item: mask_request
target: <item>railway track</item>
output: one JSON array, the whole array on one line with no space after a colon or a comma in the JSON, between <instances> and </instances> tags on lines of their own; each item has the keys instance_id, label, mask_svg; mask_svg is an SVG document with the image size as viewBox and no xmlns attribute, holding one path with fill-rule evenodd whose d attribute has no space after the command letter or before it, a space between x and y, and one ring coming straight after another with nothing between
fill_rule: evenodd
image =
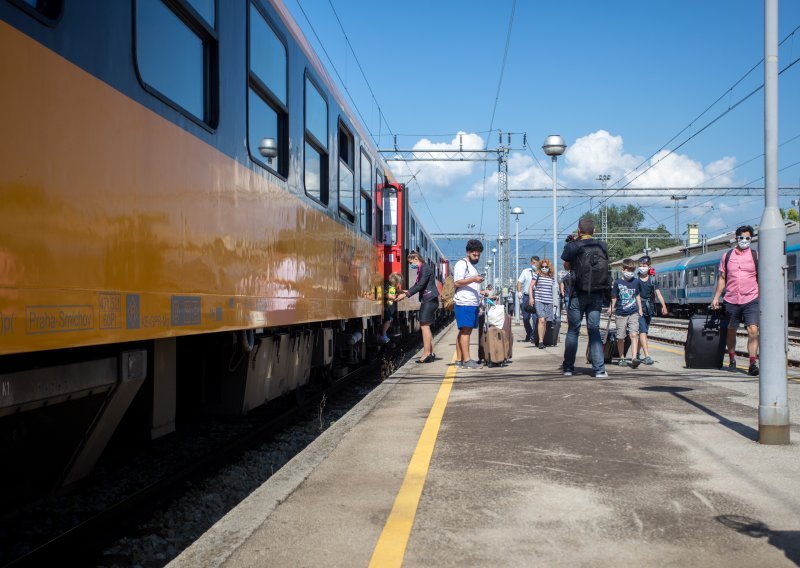
<instances>
[{"instance_id":1,"label":"railway track","mask_svg":"<svg viewBox=\"0 0 800 568\"><path fill-rule=\"evenodd\" d=\"M405 339L388 357L380 357L312 393L307 393L303 400L282 410L272 418L252 428L232 441L228 441L194 460L181 468L118 501L112 506L82 521L67 531L52 537L23 556L1 562L5 566L35 566L52 565L65 558L71 558L79 564L92 565L105 544L117 538L129 528L150 515L160 506L177 498L188 484L195 483L221 469L247 450L257 447L302 418L322 414L325 401L329 403L346 388L352 385L379 377L378 383L388 376L414 352L414 345L420 341L416 336L414 341Z\"/></svg>"}]
</instances>

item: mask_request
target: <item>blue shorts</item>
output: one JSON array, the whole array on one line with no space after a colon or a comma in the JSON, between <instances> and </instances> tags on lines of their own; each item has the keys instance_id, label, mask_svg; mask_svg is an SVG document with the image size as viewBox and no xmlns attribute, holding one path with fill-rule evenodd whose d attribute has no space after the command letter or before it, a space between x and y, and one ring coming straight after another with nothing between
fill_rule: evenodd
<instances>
[{"instance_id":1,"label":"blue shorts","mask_svg":"<svg viewBox=\"0 0 800 568\"><path fill-rule=\"evenodd\" d=\"M639 321L639 333L649 333L649 327L652 317L653 316L647 315L645 316L640 316Z\"/></svg>"},{"instance_id":2,"label":"blue shorts","mask_svg":"<svg viewBox=\"0 0 800 568\"><path fill-rule=\"evenodd\" d=\"M478 327L478 322L479 306L466 306L454 305L454 311L458 328L474 328Z\"/></svg>"}]
</instances>

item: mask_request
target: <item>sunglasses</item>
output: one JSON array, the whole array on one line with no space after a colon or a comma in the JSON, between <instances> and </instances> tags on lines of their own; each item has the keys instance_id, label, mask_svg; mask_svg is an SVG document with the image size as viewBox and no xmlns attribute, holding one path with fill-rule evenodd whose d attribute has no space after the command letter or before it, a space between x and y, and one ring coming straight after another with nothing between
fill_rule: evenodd
<instances>
[{"instance_id":1,"label":"sunglasses","mask_svg":"<svg viewBox=\"0 0 800 568\"><path fill-rule=\"evenodd\" d=\"M752 238L753 237L743 236L737 236L736 239L737 241L741 241L750 242Z\"/></svg>"}]
</instances>

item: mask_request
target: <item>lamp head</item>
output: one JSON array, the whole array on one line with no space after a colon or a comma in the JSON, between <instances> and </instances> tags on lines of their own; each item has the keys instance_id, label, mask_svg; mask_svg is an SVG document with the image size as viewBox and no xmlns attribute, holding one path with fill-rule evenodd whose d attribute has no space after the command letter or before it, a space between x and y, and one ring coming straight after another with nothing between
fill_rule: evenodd
<instances>
[{"instance_id":1,"label":"lamp head","mask_svg":"<svg viewBox=\"0 0 800 568\"><path fill-rule=\"evenodd\" d=\"M546 155L551 156L558 156L563 154L566 148L566 145L563 139L560 135L551 135L546 137L544 142L542 148Z\"/></svg>"},{"instance_id":2,"label":"lamp head","mask_svg":"<svg viewBox=\"0 0 800 568\"><path fill-rule=\"evenodd\" d=\"M524 214L524 212L522 208L520 207L513 207L510 212L511 214L518 215Z\"/></svg>"}]
</instances>

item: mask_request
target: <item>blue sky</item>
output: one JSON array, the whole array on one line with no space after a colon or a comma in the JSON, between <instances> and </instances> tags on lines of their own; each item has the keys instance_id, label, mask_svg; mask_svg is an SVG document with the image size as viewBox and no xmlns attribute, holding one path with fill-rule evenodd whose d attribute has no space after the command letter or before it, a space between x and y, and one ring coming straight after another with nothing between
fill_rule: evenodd
<instances>
[{"instance_id":1,"label":"blue sky","mask_svg":"<svg viewBox=\"0 0 800 568\"><path fill-rule=\"evenodd\" d=\"M547 134L562 134L569 147L559 162L558 184L572 188L599 188L598 175L610 174L612 189L625 183L623 176L664 146L670 151L763 83L763 66L759 66L731 89L763 56L763 2L752 0L673 0L669 2L567 0L544 2L501 0L489 3L475 0L382 2L373 0L283 0L335 79L333 70L300 7L304 9L372 134L383 133L378 147L391 148L390 130L398 135L398 147L449 147L463 131L466 147L495 149L498 129L527 134L530 151L514 152L509 162L509 188L551 188L549 160L540 148ZM629 187L763 186L763 103L762 89L632 183ZM398 176L418 175L411 187L417 211L431 232L466 233L472 223L485 234L497 234L497 165L493 163L483 164L396 164ZM744 223L758 224L763 208L763 196L721 197L689 197L679 215L683 231L687 222L699 222L701 234L715 235ZM800 61L779 77L779 98L780 186L799 186L800 150ZM511 205L524 207L526 214L520 218L520 237L549 239L552 231L551 199L519 199L512 194ZM675 217L669 197L629 198L620 193L610 200L611 205L640 204L647 209L646 225L664 224L672 231ZM580 214L590 208L588 198L559 198L559 234L574 229ZM800 26L800 0L779 1L779 41ZM779 48L779 70L800 57L800 29ZM502 82L495 106L512 6L514 17ZM358 62L349 48L331 5L337 12ZM694 119L722 95L722 99L694 123ZM512 136L513 147L522 146L522 134ZM357 67L361 64L375 98ZM781 206L790 207L790 197L781 197Z\"/></svg>"}]
</instances>

